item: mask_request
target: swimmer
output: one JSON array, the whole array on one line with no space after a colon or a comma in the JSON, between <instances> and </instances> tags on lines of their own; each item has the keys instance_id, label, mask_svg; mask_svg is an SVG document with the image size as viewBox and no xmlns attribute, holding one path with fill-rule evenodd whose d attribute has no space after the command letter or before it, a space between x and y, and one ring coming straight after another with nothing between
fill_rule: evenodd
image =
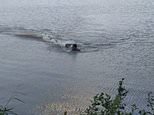
<instances>
[{"instance_id":1,"label":"swimmer","mask_svg":"<svg viewBox=\"0 0 154 115\"><path fill-rule=\"evenodd\" d=\"M80 51L80 50L77 45L78 44L65 44L66 49L67 48L71 48L72 51Z\"/></svg>"},{"instance_id":2,"label":"swimmer","mask_svg":"<svg viewBox=\"0 0 154 115\"><path fill-rule=\"evenodd\" d=\"M78 44L72 44L72 51L80 51L80 50L77 45Z\"/></svg>"}]
</instances>

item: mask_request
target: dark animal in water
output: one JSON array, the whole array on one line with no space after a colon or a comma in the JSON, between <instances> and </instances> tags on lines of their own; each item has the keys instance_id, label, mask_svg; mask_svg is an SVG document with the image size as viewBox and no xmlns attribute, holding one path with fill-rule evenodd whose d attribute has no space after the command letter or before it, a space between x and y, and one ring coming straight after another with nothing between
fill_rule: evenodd
<instances>
[{"instance_id":1,"label":"dark animal in water","mask_svg":"<svg viewBox=\"0 0 154 115\"><path fill-rule=\"evenodd\" d=\"M65 44L66 49L67 48L71 48L72 51L80 51L80 49L79 49L77 44Z\"/></svg>"}]
</instances>

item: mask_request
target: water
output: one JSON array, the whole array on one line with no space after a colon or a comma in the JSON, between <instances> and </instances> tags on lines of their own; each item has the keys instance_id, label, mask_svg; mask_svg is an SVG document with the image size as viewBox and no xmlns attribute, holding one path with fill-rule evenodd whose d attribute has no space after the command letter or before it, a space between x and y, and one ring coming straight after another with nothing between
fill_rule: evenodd
<instances>
[{"instance_id":1,"label":"water","mask_svg":"<svg viewBox=\"0 0 154 115\"><path fill-rule=\"evenodd\" d=\"M55 112L60 113L66 110L72 112L74 115L78 110L75 108L83 108L88 105L92 96L99 92L104 91L111 94L115 94L118 80L125 77L125 84L129 92L128 102L136 102L144 107L148 91L154 91L154 81L154 15L154 0L131 0L127 1L121 0L95 0L84 0L80 1L76 0L23 0L22 1L16 0L0 0L0 82L0 102L5 103L10 96L16 96L26 103L15 102L10 103L10 106L15 106L15 111L20 115L39 115L37 114L48 115ZM81 52L70 52L62 46L67 42L76 42L81 49ZM59 40L58 44L51 42L50 39Z\"/></svg>"}]
</instances>

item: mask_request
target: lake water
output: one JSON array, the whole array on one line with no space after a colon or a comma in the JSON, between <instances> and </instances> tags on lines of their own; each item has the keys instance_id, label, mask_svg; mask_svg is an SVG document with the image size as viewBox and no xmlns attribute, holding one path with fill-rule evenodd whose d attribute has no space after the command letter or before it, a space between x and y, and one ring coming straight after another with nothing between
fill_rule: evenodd
<instances>
[{"instance_id":1,"label":"lake water","mask_svg":"<svg viewBox=\"0 0 154 115\"><path fill-rule=\"evenodd\" d=\"M81 110L89 104L91 98L97 93L104 91L110 94L115 94L120 79L125 77L125 83L126 87L129 91L128 98L125 100L129 103L134 102L134 101L144 107L149 90L154 92L154 0L80 0L10 0L0 0L0 103L3 104L7 102L8 98L15 96L25 102L24 104L14 101L9 105L15 107L15 112L21 115L41 115L62 114L66 109L72 115L77 114L79 110L76 108L81 108ZM67 42L76 42L81 50L81 52L71 52L62 46ZM58 40L58 44L52 43L49 39Z\"/></svg>"}]
</instances>

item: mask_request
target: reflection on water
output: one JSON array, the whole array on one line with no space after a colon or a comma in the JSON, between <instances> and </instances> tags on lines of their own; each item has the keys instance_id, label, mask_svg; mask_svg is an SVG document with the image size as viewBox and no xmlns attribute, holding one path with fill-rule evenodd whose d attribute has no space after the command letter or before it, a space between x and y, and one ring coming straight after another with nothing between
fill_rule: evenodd
<instances>
[{"instance_id":1,"label":"reflection on water","mask_svg":"<svg viewBox=\"0 0 154 115\"><path fill-rule=\"evenodd\" d=\"M143 107L146 100L146 94L150 91L154 91L154 77L153 79L154 71L154 19L154 0L131 0L127 1L119 0L95 0L97 1L89 0L80 1L76 0L51 0L40 0L36 1L24 0L22 2L18 0L0 0L0 74L0 103L4 103L11 95L18 95L26 104L21 104L15 103L16 112L22 115L38 115L38 111L41 110L40 114L47 115L55 112L55 114L60 113L67 110L75 114L84 109L89 103L92 96L99 92L104 91L110 94L115 94L118 80L122 78L126 78L126 87L130 92L126 103L136 102ZM82 52L71 52L64 47L66 43L77 43Z\"/></svg>"}]
</instances>

